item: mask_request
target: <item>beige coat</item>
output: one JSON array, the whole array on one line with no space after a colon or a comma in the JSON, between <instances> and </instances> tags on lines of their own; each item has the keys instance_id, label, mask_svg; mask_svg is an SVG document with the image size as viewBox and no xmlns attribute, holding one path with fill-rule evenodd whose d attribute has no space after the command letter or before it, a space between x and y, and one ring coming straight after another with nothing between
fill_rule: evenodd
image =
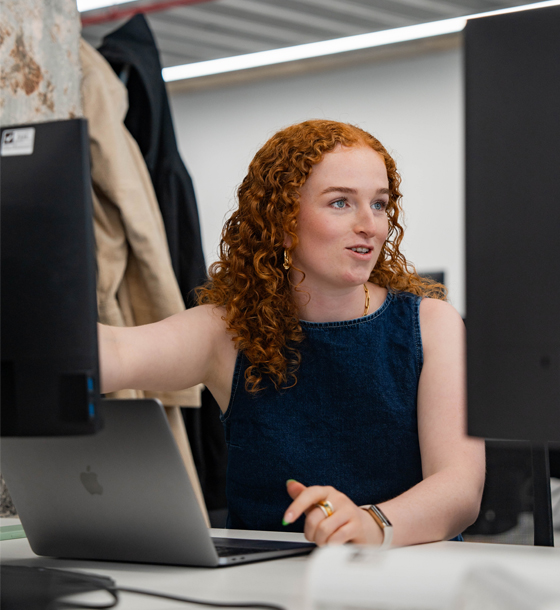
<instances>
[{"instance_id":1,"label":"beige coat","mask_svg":"<svg viewBox=\"0 0 560 610\"><path fill-rule=\"evenodd\" d=\"M186 309L173 271L160 210L144 160L137 144L123 124L128 106L127 91L104 58L82 39L80 49L83 74L82 88L84 115L88 121L93 189L94 223L97 263L97 291L99 318L101 323L114 326L134 326L158 321ZM155 397L164 404L175 437L205 513L203 499L179 406L200 406L200 386L177 392L145 392L135 389L126 390L110 395L119 398Z\"/></svg>"}]
</instances>

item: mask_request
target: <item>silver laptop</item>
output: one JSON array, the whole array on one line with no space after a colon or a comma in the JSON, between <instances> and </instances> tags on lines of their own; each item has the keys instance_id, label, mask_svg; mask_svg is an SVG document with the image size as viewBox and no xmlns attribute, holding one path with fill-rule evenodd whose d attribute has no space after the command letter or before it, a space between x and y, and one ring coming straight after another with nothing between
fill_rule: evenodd
<instances>
[{"instance_id":1,"label":"silver laptop","mask_svg":"<svg viewBox=\"0 0 560 610\"><path fill-rule=\"evenodd\" d=\"M311 544L277 541L214 538L210 535L160 401L152 400L105 400L99 405L104 424L103 430L91 436L3 438L1 469L32 549L38 555L71 558L213 567L232 565L308 553L315 547Z\"/></svg>"}]
</instances>

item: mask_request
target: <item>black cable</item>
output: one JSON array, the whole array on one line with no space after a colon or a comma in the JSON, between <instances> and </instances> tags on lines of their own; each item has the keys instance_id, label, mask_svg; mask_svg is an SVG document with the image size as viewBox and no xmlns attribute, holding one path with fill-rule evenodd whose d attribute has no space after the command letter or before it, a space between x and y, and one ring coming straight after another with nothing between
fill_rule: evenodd
<instances>
[{"instance_id":1,"label":"black cable","mask_svg":"<svg viewBox=\"0 0 560 610\"><path fill-rule=\"evenodd\" d=\"M230 602L216 602L199 600L190 598L154 592L146 590L123 587L116 587L114 590L115 593L123 592L132 593L183 602L213 607L242 608L260 608L270 610L286 610L284 607L273 604L257 602L242 602L238 603Z\"/></svg>"},{"instance_id":2,"label":"black cable","mask_svg":"<svg viewBox=\"0 0 560 610\"><path fill-rule=\"evenodd\" d=\"M107 610L116 606L119 602L119 593L130 593L218 608L245 608L269 610L286 610L281 606L267 603L253 602L216 602L171 595L152 591L118 586L111 578L98 575L59 569L8 565L0 566L2 585L0 592L2 610L18 610L23 607L38 607L54 610L61 608L78 608L84 610ZM98 591L105 591L113 597L112 601L99 604L88 604L60 599L72 595Z\"/></svg>"}]
</instances>

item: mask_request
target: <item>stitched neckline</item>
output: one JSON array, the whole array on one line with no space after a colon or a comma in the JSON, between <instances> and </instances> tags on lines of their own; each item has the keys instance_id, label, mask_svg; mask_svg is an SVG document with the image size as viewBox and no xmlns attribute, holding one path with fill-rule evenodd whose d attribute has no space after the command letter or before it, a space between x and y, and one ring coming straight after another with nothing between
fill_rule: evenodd
<instances>
[{"instance_id":1,"label":"stitched neckline","mask_svg":"<svg viewBox=\"0 0 560 610\"><path fill-rule=\"evenodd\" d=\"M309 328L319 328L338 327L359 325L360 324L371 321L381 315L388 307L394 298L394 293L390 290L388 290L385 300L379 308L366 316L343 321L315 322L303 320L300 320L302 327Z\"/></svg>"}]
</instances>

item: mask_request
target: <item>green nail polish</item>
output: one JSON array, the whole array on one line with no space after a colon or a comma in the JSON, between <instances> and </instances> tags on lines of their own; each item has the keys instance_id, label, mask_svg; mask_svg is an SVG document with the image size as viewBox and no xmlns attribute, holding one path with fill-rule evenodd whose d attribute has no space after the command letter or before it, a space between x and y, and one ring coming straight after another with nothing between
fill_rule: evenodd
<instances>
[{"instance_id":1,"label":"green nail polish","mask_svg":"<svg viewBox=\"0 0 560 610\"><path fill-rule=\"evenodd\" d=\"M291 482L298 482L294 479L289 479L286 481L286 485L290 483Z\"/></svg>"},{"instance_id":2,"label":"green nail polish","mask_svg":"<svg viewBox=\"0 0 560 610\"><path fill-rule=\"evenodd\" d=\"M284 519L282 519L282 525L285 526L289 525L291 523L289 522Z\"/></svg>"}]
</instances>

